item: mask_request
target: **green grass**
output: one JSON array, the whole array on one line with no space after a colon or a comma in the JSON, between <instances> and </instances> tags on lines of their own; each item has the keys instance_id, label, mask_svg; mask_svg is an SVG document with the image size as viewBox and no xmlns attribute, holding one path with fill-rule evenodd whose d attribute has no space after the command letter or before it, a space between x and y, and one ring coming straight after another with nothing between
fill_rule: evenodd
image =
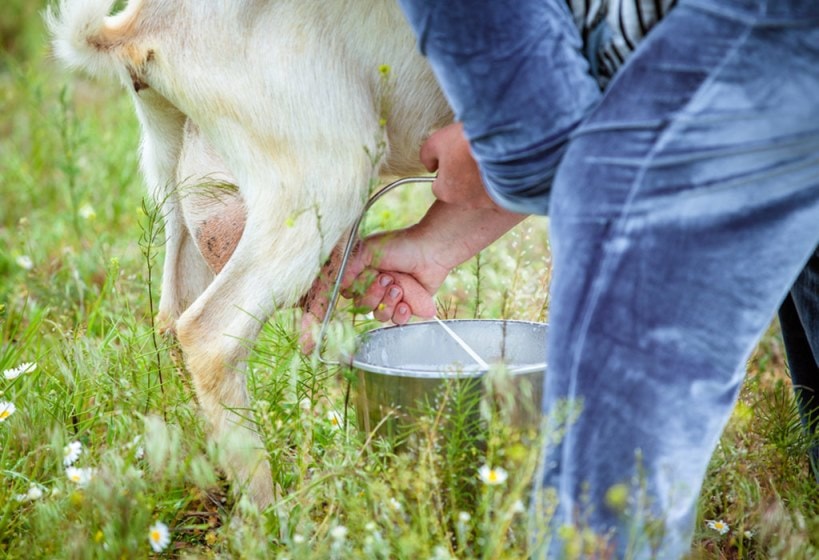
<instances>
[{"instance_id":1,"label":"green grass","mask_svg":"<svg viewBox=\"0 0 819 560\"><path fill-rule=\"evenodd\" d=\"M355 428L353 408L346 406L349 374L315 364L296 350L295 315L284 311L267 324L255 348L248 373L256 415L280 492L276 507L262 513L230 492L219 468L221 452L208 443L186 375L174 366L172 341L153 335L151 305L157 301L162 246L148 241L154 232L137 169L138 128L129 99L114 85L91 83L65 74L49 59L37 3L9 2L0 16L0 301L0 371L35 361L38 368L11 381L0 377L0 401L13 402L18 410L0 425L0 558L128 558L149 556L148 527L160 520L170 528L172 542L162 557L318 558L524 558L538 548L544 537L529 539L527 514L517 510L527 500L538 447L528 436L503 427L502 415L483 402L482 417L494 419L478 445L466 437L440 438L434 422L423 427L413 452L399 452L382 442L371 442ZM775 324L755 352L741 400L711 464L701 499L693 557L698 558L814 558L819 556L819 491L808 475L805 448L786 374L781 340ZM447 316L545 320L548 312L549 255L543 220L531 220L453 274L441 291L440 305ZM395 228L418 217L424 209L415 192L390 195L370 213L367 228ZM91 482L82 489L66 478L63 446L77 440L84 446L76 466L94 469ZM485 462L504 467L512 473L507 483L490 488L477 479L477 468ZM707 528L705 520L723 520L732 528L725 536ZM17 500L35 485L44 494L36 500ZM350 420L339 428L332 420L334 412ZM351 325L350 316L341 310L338 319ZM356 329L366 329L368 323L356 318Z\"/></svg>"}]
</instances>

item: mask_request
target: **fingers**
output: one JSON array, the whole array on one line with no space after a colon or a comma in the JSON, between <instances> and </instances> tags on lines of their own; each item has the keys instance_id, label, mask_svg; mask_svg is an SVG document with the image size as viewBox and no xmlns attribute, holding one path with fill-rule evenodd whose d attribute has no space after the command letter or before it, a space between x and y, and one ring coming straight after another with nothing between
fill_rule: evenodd
<instances>
[{"instance_id":1,"label":"fingers","mask_svg":"<svg viewBox=\"0 0 819 560\"><path fill-rule=\"evenodd\" d=\"M403 324L413 315L423 318L431 318L435 316L437 311L432 294L412 276L404 273L393 273L402 292L402 300L397 304L392 317L394 322L398 324ZM406 308L401 307L406 304Z\"/></svg>"},{"instance_id":2,"label":"fingers","mask_svg":"<svg viewBox=\"0 0 819 560\"><path fill-rule=\"evenodd\" d=\"M425 318L430 318L435 315L436 310L432 295L411 275L395 272L381 273L361 294L353 298L357 310L361 312L372 311L374 319L384 322L392 320L396 324L405 324L413 315Z\"/></svg>"}]
</instances>

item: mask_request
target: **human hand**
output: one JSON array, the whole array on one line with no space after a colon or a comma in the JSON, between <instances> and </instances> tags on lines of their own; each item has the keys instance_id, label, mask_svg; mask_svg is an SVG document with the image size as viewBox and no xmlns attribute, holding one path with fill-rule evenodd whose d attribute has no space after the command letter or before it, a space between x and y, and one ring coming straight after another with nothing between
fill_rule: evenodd
<instances>
[{"instance_id":1,"label":"human hand","mask_svg":"<svg viewBox=\"0 0 819 560\"><path fill-rule=\"evenodd\" d=\"M415 235L413 227L403 230L373 235L360 243L345 272L342 282L342 295L351 298L359 309L373 312L373 317L380 321L392 321L397 324L405 324L412 315L427 318L433 317L436 313L433 297L451 269L438 261L425 240Z\"/></svg>"},{"instance_id":2,"label":"human hand","mask_svg":"<svg viewBox=\"0 0 819 560\"><path fill-rule=\"evenodd\" d=\"M436 312L433 296L450 270L424 257L423 244L412 241L407 229L396 232L375 235L360 242L350 256L342 281L342 295L353 299L355 306L361 311L372 311L374 318L380 321L392 321L397 324L404 324L414 315L427 318L433 317ZM308 353L316 347L313 335L315 328L323 319L326 313L332 286L335 281L342 254L342 247L338 245L312 286L300 302L303 312L301 323L300 347L304 353Z\"/></svg>"},{"instance_id":3,"label":"human hand","mask_svg":"<svg viewBox=\"0 0 819 560\"><path fill-rule=\"evenodd\" d=\"M479 168L472 154L468 141L464 135L462 123L453 123L433 133L421 146L420 159L423 165L431 172L437 171L437 176L432 185L433 194L443 202L471 209L498 207L488 195L482 181Z\"/></svg>"}]
</instances>

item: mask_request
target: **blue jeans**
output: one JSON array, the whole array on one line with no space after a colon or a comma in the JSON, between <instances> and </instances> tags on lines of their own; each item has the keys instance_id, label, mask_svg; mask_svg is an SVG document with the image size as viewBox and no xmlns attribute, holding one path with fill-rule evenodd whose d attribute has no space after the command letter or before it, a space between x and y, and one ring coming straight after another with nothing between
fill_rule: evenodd
<instances>
[{"instance_id":1,"label":"blue jeans","mask_svg":"<svg viewBox=\"0 0 819 560\"><path fill-rule=\"evenodd\" d=\"M544 406L553 427L563 422L566 402L580 407L579 417L565 428L564 438L546 445L543 484L556 489L559 503L553 526L579 522L610 538L618 557L676 559L689 550L698 496L709 459L728 420L745 373L746 360L819 242L819 27L819 3L812 0L684 0L652 32L610 85L600 104L576 130L558 170L551 197L551 238L553 254L548 370ZM606 502L607 491L628 487L626 503ZM549 557L560 558L561 542L555 539Z\"/></svg>"},{"instance_id":2,"label":"blue jeans","mask_svg":"<svg viewBox=\"0 0 819 560\"><path fill-rule=\"evenodd\" d=\"M811 466L815 477L819 483L819 248L818 246L780 307L779 318L793 385L802 421L808 435L812 440L810 455Z\"/></svg>"}]
</instances>

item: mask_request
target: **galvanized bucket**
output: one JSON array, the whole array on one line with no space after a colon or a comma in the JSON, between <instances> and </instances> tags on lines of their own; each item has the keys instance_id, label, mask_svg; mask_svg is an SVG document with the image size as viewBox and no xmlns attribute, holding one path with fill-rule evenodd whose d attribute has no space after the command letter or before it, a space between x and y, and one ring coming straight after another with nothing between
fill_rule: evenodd
<instances>
[{"instance_id":1,"label":"galvanized bucket","mask_svg":"<svg viewBox=\"0 0 819 560\"><path fill-rule=\"evenodd\" d=\"M442 400L448 398L474 404L489 391L511 405L506 412L506 420L520 430L537 430L541 419L540 406L546 367L545 352L546 325L542 323L495 320L449 320L444 323L492 365L489 371L476 365L470 356L436 322L424 322L372 330L359 337L351 363L356 373L355 400L358 425L364 432L399 437L418 426L423 419L419 416L452 407Z\"/></svg>"},{"instance_id":2,"label":"galvanized bucket","mask_svg":"<svg viewBox=\"0 0 819 560\"><path fill-rule=\"evenodd\" d=\"M344 361L355 370L354 398L358 426L367 434L400 436L419 423L424 412L434 410L443 397L455 395L460 399L475 401L492 393L495 398L511 404L507 420L516 428L538 430L541 418L541 399L546 368L545 353L547 325L535 322L475 319L414 323L371 330L357 338L354 353ZM358 233L359 226L367 210L382 196L397 186L408 183L432 182L432 177L402 179L388 185L369 200L354 226L345 249L316 346L316 353L322 362L333 365L343 364L323 359L322 350L330 320L338 298L341 280ZM464 349L465 345L486 364L481 365Z\"/></svg>"}]
</instances>

